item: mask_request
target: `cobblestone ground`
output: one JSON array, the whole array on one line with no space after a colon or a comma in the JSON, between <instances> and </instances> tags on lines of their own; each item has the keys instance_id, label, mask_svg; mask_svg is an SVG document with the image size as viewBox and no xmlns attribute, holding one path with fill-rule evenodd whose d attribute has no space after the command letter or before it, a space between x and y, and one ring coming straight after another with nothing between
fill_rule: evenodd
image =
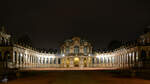
<instances>
[{"instance_id":1,"label":"cobblestone ground","mask_svg":"<svg viewBox=\"0 0 150 84\"><path fill-rule=\"evenodd\" d=\"M74 72L73 71L71 72L49 72L38 75L27 77L22 78L15 80L9 81L8 84L150 84L150 80L145 80L143 79L133 78L117 77L112 75L112 74L104 72L83 72L85 71L77 72L78 71Z\"/></svg>"}]
</instances>

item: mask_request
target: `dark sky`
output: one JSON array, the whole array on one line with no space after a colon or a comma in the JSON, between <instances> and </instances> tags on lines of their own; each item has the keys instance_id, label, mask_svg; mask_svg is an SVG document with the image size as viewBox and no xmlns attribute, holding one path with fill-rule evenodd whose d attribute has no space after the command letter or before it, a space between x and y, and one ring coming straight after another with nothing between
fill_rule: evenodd
<instances>
[{"instance_id":1,"label":"dark sky","mask_svg":"<svg viewBox=\"0 0 150 84\"><path fill-rule=\"evenodd\" d=\"M150 1L148 0L1 0L0 3L0 24L7 24L7 30L12 33L14 33L18 35L25 33L27 33L31 38L33 42L35 47L44 48L55 48L59 46L60 44L64 39L74 35L79 35L85 37L94 42L94 47L99 48L105 48L111 40L130 40L134 39L138 36L139 32L142 32L145 26L145 25L149 25L150 21Z\"/></svg>"}]
</instances>

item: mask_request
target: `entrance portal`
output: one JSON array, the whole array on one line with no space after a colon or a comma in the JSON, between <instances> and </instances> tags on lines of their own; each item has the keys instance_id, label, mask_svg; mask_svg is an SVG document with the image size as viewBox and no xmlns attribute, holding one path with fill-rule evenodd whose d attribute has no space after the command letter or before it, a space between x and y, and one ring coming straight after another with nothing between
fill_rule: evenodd
<instances>
[{"instance_id":1,"label":"entrance portal","mask_svg":"<svg viewBox=\"0 0 150 84\"><path fill-rule=\"evenodd\" d=\"M67 67L69 67L70 63L70 61L68 57L66 63Z\"/></svg>"},{"instance_id":2,"label":"entrance portal","mask_svg":"<svg viewBox=\"0 0 150 84\"><path fill-rule=\"evenodd\" d=\"M84 67L87 67L87 60L88 59L84 58Z\"/></svg>"},{"instance_id":3,"label":"entrance portal","mask_svg":"<svg viewBox=\"0 0 150 84\"><path fill-rule=\"evenodd\" d=\"M79 67L79 61L80 61L78 57L75 57L74 60L74 65L75 67Z\"/></svg>"}]
</instances>

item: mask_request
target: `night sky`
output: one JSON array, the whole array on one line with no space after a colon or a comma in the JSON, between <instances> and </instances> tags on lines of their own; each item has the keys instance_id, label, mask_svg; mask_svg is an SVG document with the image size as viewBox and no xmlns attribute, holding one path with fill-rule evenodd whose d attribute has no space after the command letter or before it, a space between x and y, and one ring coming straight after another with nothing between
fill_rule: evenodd
<instances>
[{"instance_id":1,"label":"night sky","mask_svg":"<svg viewBox=\"0 0 150 84\"><path fill-rule=\"evenodd\" d=\"M32 40L35 47L40 48L58 48L61 42L65 39L75 35L78 35L86 38L94 43L94 47L99 48L106 48L108 44L111 40L132 40L136 39L140 32L143 32L145 25L149 25L150 23L150 1L148 0L33 0L0 0L0 24L7 24L7 29L10 33L18 35L24 34L24 33L29 35Z\"/></svg>"}]
</instances>

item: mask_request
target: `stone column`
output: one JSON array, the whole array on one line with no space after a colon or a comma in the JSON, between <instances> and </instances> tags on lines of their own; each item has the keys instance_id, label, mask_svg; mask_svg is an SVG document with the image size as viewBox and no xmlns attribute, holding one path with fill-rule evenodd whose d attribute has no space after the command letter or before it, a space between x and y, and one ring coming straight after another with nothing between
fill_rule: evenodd
<instances>
[{"instance_id":1,"label":"stone column","mask_svg":"<svg viewBox=\"0 0 150 84\"><path fill-rule=\"evenodd\" d=\"M13 52L13 64L15 64L15 58L16 60L15 56L15 52Z\"/></svg>"},{"instance_id":2,"label":"stone column","mask_svg":"<svg viewBox=\"0 0 150 84\"><path fill-rule=\"evenodd\" d=\"M124 67L124 54L122 54L122 67Z\"/></svg>"},{"instance_id":3,"label":"stone column","mask_svg":"<svg viewBox=\"0 0 150 84\"><path fill-rule=\"evenodd\" d=\"M119 56L117 54L117 68L119 65Z\"/></svg>"},{"instance_id":4,"label":"stone column","mask_svg":"<svg viewBox=\"0 0 150 84\"><path fill-rule=\"evenodd\" d=\"M123 51L123 69L125 66L125 59L126 61L125 53Z\"/></svg>"},{"instance_id":5,"label":"stone column","mask_svg":"<svg viewBox=\"0 0 150 84\"><path fill-rule=\"evenodd\" d=\"M30 54L30 62L32 65L32 56Z\"/></svg>"},{"instance_id":6,"label":"stone column","mask_svg":"<svg viewBox=\"0 0 150 84\"><path fill-rule=\"evenodd\" d=\"M133 60L133 53L131 51L131 62L130 60L131 63L130 64L132 68Z\"/></svg>"},{"instance_id":7,"label":"stone column","mask_svg":"<svg viewBox=\"0 0 150 84\"><path fill-rule=\"evenodd\" d=\"M131 59L132 61L131 57L131 53L129 53L129 67L131 67Z\"/></svg>"},{"instance_id":8,"label":"stone column","mask_svg":"<svg viewBox=\"0 0 150 84\"><path fill-rule=\"evenodd\" d=\"M127 52L127 68L129 64L129 54Z\"/></svg>"},{"instance_id":9,"label":"stone column","mask_svg":"<svg viewBox=\"0 0 150 84\"><path fill-rule=\"evenodd\" d=\"M112 68L115 64L115 56L113 56L112 59Z\"/></svg>"},{"instance_id":10,"label":"stone column","mask_svg":"<svg viewBox=\"0 0 150 84\"><path fill-rule=\"evenodd\" d=\"M121 69L121 54L119 54L119 66Z\"/></svg>"},{"instance_id":11,"label":"stone column","mask_svg":"<svg viewBox=\"0 0 150 84\"><path fill-rule=\"evenodd\" d=\"M94 68L96 65L96 57L94 57Z\"/></svg>"},{"instance_id":12,"label":"stone column","mask_svg":"<svg viewBox=\"0 0 150 84\"><path fill-rule=\"evenodd\" d=\"M52 64L54 68L54 59L56 58L52 58Z\"/></svg>"},{"instance_id":13,"label":"stone column","mask_svg":"<svg viewBox=\"0 0 150 84\"><path fill-rule=\"evenodd\" d=\"M58 67L58 56L56 59L56 67Z\"/></svg>"},{"instance_id":14,"label":"stone column","mask_svg":"<svg viewBox=\"0 0 150 84\"><path fill-rule=\"evenodd\" d=\"M62 59L64 60L64 67L68 67L66 65L66 58Z\"/></svg>"}]
</instances>

